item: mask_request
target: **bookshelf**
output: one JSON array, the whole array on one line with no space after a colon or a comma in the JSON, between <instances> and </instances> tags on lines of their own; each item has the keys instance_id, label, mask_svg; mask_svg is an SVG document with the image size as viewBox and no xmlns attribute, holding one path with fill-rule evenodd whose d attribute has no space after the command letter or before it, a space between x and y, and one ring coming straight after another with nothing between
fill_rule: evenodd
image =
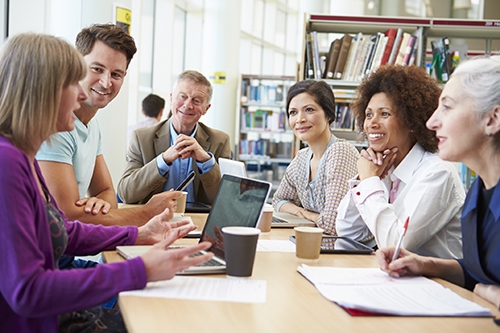
<instances>
[{"instance_id":1,"label":"bookshelf","mask_svg":"<svg viewBox=\"0 0 500 333\"><path fill-rule=\"evenodd\" d=\"M299 80L310 79L325 80L332 88L336 97L336 103L341 107L348 107L355 95L356 88L364 77L353 78L348 75L349 80L345 80L343 75L338 79L331 79L318 76L317 68L326 65L331 43L336 39L340 39L348 33L354 39L360 35L373 36L379 33L386 33L390 28L399 29L404 33L417 37L411 51L414 53L413 65L426 68L426 63L432 61L431 42L439 38L446 37L450 38L450 50L454 51L451 44L456 43L457 49L461 49L461 57L496 54L500 52L500 20L472 20L437 18L394 17L372 16L346 16L315 14L306 14L303 35L302 60L299 67L298 76ZM358 138L353 122L349 126L337 126L331 129L335 135L346 139L352 142ZM471 178L470 170L462 171L464 178L464 186L469 187ZM301 148L302 144L299 140L294 140L295 151ZM309 59L316 62L316 67L310 66ZM469 44L474 45L472 50L467 49ZM368 75L370 71L366 71L364 75ZM376 70L377 66L369 69ZM343 111L336 113L342 115ZM345 64L350 64L348 59ZM352 42L350 47L354 48Z\"/></svg>"},{"instance_id":2,"label":"bookshelf","mask_svg":"<svg viewBox=\"0 0 500 333\"><path fill-rule=\"evenodd\" d=\"M293 133L288 124L286 113L286 96L289 88L295 81L295 76L245 75L241 76L239 95L239 117L237 117L238 139L236 150L236 159L247 162L247 166L254 165L256 170L260 175L264 169L276 169L278 164L288 164L294 155L292 151L294 138Z\"/></svg>"}]
</instances>

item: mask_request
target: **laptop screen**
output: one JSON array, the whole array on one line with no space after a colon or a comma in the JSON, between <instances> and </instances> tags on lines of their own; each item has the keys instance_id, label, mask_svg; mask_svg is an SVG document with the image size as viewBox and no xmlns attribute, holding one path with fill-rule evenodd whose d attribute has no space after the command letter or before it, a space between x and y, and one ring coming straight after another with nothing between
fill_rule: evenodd
<instances>
[{"instance_id":1,"label":"laptop screen","mask_svg":"<svg viewBox=\"0 0 500 333\"><path fill-rule=\"evenodd\" d=\"M267 200L270 190L270 183L262 181L225 174L222 178L214 201L201 236L200 241L210 241L213 245L210 250L220 258L224 258L224 246L223 241L222 228L226 226L237 226L256 227L262 211L263 206Z\"/></svg>"}]
</instances>

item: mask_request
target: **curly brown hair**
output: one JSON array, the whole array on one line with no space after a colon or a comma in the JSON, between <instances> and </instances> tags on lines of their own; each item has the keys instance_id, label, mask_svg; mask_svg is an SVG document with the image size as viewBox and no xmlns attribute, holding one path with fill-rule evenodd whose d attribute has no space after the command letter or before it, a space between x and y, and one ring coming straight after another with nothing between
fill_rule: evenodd
<instances>
[{"instance_id":1,"label":"curly brown hair","mask_svg":"<svg viewBox=\"0 0 500 333\"><path fill-rule=\"evenodd\" d=\"M414 66L389 65L380 67L361 83L357 90L357 95L351 106L355 116L358 130L366 140L366 134L363 127L365 119L365 111L372 96L378 93L385 93L392 102L396 108L396 115L410 130L411 137L427 151L432 152L436 152L438 147L438 142L434 131L427 129L426 122L437 108L441 91L438 82L427 74L424 69Z\"/></svg>"}]
</instances>

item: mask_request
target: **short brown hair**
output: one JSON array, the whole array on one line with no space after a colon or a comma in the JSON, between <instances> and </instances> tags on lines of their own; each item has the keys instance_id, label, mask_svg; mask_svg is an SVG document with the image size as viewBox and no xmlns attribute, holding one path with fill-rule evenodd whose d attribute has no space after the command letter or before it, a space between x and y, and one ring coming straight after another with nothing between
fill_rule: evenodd
<instances>
[{"instance_id":1,"label":"short brown hair","mask_svg":"<svg viewBox=\"0 0 500 333\"><path fill-rule=\"evenodd\" d=\"M128 34L124 29L114 24L94 24L92 26L82 29L76 38L75 44L76 48L80 51L83 56L89 54L92 50L96 41L100 41L102 42L112 49L121 52L126 56L127 62L127 68L131 61L137 50L133 37Z\"/></svg>"},{"instance_id":2,"label":"short brown hair","mask_svg":"<svg viewBox=\"0 0 500 333\"><path fill-rule=\"evenodd\" d=\"M411 130L410 134L414 140L418 143L427 151L432 152L436 152L438 147L438 142L434 131L427 129L426 122L437 108L441 91L437 81L429 76L424 69L414 66L389 65L380 67L361 83L357 90L357 96L351 105L351 107L355 115L358 129L366 139L364 131L365 111L371 98L376 94L381 93L385 93L395 106L397 117Z\"/></svg>"},{"instance_id":3,"label":"short brown hair","mask_svg":"<svg viewBox=\"0 0 500 333\"><path fill-rule=\"evenodd\" d=\"M336 119L335 100L334 94L330 86L326 82L322 81L308 80L304 80L296 83L290 87L287 95L286 106L286 115L289 119L289 106L292 99L298 95L302 93L306 93L313 97L314 101L322 108L330 124Z\"/></svg>"}]
</instances>

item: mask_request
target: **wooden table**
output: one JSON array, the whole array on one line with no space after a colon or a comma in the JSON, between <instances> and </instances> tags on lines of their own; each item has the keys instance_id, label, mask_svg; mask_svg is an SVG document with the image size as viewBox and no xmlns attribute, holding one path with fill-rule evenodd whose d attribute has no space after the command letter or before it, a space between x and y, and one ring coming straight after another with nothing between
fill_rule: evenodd
<instances>
[{"instance_id":1,"label":"wooden table","mask_svg":"<svg viewBox=\"0 0 500 333\"><path fill-rule=\"evenodd\" d=\"M129 332L312 332L415 332L483 332L500 331L491 318L403 317L376 316L370 317L353 317L334 303L321 296L314 286L296 271L297 266L301 264L294 253L257 252L251 279L265 280L267 284L267 299L265 304L247 304L223 302L200 301L124 296L119 298L119 304ZM375 255L337 255L321 255L319 261L311 265L345 267L378 267ZM500 316L495 306L470 292L438 278L437 281L464 297L492 310L494 315ZM294 231L290 229L275 229L260 237L271 239L287 239ZM104 253L105 262L112 262L124 260L114 251ZM200 228L204 222L204 214L189 214ZM195 243L194 239L184 239L179 242L184 244ZM225 274L207 276L225 278Z\"/></svg>"}]
</instances>

